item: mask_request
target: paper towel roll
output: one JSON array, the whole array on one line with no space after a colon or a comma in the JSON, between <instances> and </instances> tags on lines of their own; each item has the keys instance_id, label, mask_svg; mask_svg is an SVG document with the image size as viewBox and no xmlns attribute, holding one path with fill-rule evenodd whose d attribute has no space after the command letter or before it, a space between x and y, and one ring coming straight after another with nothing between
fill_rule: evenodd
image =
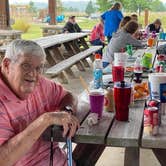
<instances>
[{"instance_id":1,"label":"paper towel roll","mask_svg":"<svg viewBox=\"0 0 166 166\"><path fill-rule=\"evenodd\" d=\"M155 98L160 99L160 84L164 84L165 83L166 85L166 73L153 73L149 74L149 80L150 90L150 94L153 100Z\"/></svg>"}]
</instances>

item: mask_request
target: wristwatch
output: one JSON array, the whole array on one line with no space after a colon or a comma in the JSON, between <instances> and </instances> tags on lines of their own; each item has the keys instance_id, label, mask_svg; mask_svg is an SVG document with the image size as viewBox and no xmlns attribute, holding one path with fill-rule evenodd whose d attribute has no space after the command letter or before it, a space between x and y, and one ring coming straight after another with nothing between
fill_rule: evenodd
<instances>
[{"instance_id":1,"label":"wristwatch","mask_svg":"<svg viewBox=\"0 0 166 166\"><path fill-rule=\"evenodd\" d=\"M68 105L67 104L64 108L64 112L65 111L72 114L74 113L73 110L72 106Z\"/></svg>"}]
</instances>

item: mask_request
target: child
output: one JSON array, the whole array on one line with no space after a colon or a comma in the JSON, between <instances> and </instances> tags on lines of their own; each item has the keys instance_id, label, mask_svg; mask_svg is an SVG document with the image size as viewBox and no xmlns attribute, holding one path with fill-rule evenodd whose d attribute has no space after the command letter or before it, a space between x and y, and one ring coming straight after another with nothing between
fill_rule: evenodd
<instances>
[{"instance_id":1,"label":"child","mask_svg":"<svg viewBox=\"0 0 166 166\"><path fill-rule=\"evenodd\" d=\"M94 27L91 32L90 37L90 43L95 46L95 45L99 45L103 46L103 49L105 45L104 41L105 39L104 35L104 31L103 27L104 25L102 19L99 24L98 22L97 26L96 24ZM102 49L100 50L95 53L100 53L98 54L102 55Z\"/></svg>"}]
</instances>

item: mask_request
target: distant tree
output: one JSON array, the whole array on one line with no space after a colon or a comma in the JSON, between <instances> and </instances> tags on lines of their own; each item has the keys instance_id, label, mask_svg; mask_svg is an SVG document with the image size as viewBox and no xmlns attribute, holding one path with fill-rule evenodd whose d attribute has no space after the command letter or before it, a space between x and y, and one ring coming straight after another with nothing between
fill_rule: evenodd
<instances>
[{"instance_id":1,"label":"distant tree","mask_svg":"<svg viewBox=\"0 0 166 166\"><path fill-rule=\"evenodd\" d=\"M28 7L29 5L29 12L34 13L32 14L36 14L37 13L37 9L34 4L34 2L30 1Z\"/></svg>"},{"instance_id":2,"label":"distant tree","mask_svg":"<svg viewBox=\"0 0 166 166\"><path fill-rule=\"evenodd\" d=\"M103 12L107 10L111 7L111 2L108 0L96 0L96 3L98 6L99 11Z\"/></svg>"},{"instance_id":3,"label":"distant tree","mask_svg":"<svg viewBox=\"0 0 166 166\"><path fill-rule=\"evenodd\" d=\"M124 8L128 11L133 12L137 12L138 10L140 16L141 13L145 8L150 9L150 4L151 4L155 1L153 0L125 0L123 1L124 3Z\"/></svg>"},{"instance_id":4,"label":"distant tree","mask_svg":"<svg viewBox=\"0 0 166 166\"><path fill-rule=\"evenodd\" d=\"M161 11L161 12L166 10L166 6L164 6L164 5L161 1L157 0L153 1L155 2L152 2L151 6L151 10L157 12L157 11Z\"/></svg>"},{"instance_id":5,"label":"distant tree","mask_svg":"<svg viewBox=\"0 0 166 166\"><path fill-rule=\"evenodd\" d=\"M79 9L71 7L70 7L66 9L70 12L78 12L79 10Z\"/></svg>"},{"instance_id":6,"label":"distant tree","mask_svg":"<svg viewBox=\"0 0 166 166\"><path fill-rule=\"evenodd\" d=\"M96 11L95 10L95 9L91 0L90 0L87 5L85 11L88 15L88 16Z\"/></svg>"},{"instance_id":7,"label":"distant tree","mask_svg":"<svg viewBox=\"0 0 166 166\"><path fill-rule=\"evenodd\" d=\"M98 10L102 12L106 11L112 7L112 6L116 1L121 2L122 6L123 6L125 0L96 0L96 3L98 7Z\"/></svg>"}]
</instances>

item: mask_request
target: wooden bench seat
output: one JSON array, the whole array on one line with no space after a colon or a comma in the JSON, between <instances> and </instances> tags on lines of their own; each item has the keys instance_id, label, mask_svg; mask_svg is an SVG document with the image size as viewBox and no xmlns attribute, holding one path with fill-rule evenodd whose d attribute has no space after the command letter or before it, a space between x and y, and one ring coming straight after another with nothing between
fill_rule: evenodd
<instances>
[{"instance_id":1,"label":"wooden bench seat","mask_svg":"<svg viewBox=\"0 0 166 166\"><path fill-rule=\"evenodd\" d=\"M45 73L48 77L54 77L58 75L59 76L60 76L63 82L64 83L68 83L68 81L65 77L65 76L62 72L64 71L73 65L79 62L79 61L84 59L88 57L92 54L101 49L103 47L101 46L91 46L91 47L83 51L68 58L47 69Z\"/></svg>"}]
</instances>

